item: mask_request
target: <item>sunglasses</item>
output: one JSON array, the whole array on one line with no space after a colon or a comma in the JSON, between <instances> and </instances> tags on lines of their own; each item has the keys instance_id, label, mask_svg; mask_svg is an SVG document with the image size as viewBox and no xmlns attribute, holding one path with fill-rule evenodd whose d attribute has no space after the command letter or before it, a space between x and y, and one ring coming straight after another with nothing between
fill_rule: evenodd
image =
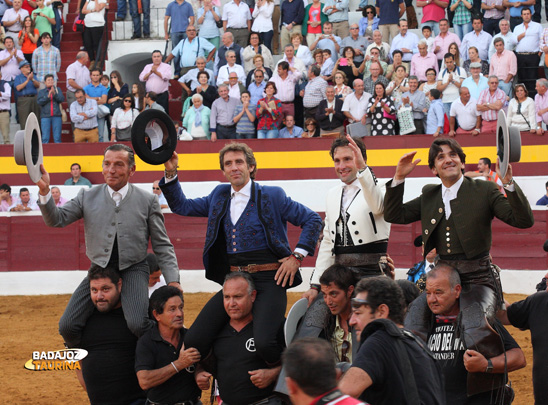
<instances>
[{"instance_id":1,"label":"sunglasses","mask_svg":"<svg viewBox=\"0 0 548 405\"><path fill-rule=\"evenodd\" d=\"M151 189L156 190L160 190L160 188L158 187L154 187Z\"/></svg>"},{"instance_id":2,"label":"sunglasses","mask_svg":"<svg viewBox=\"0 0 548 405\"><path fill-rule=\"evenodd\" d=\"M367 300L356 298L352 298L351 300L351 304L352 308L358 308L365 305L369 305L369 303Z\"/></svg>"},{"instance_id":3,"label":"sunglasses","mask_svg":"<svg viewBox=\"0 0 548 405\"><path fill-rule=\"evenodd\" d=\"M129 100L124 100L124 102L131 103L131 100L127 99Z\"/></svg>"},{"instance_id":4,"label":"sunglasses","mask_svg":"<svg viewBox=\"0 0 548 405\"><path fill-rule=\"evenodd\" d=\"M367 11L366 14L375 14L371 11Z\"/></svg>"},{"instance_id":5,"label":"sunglasses","mask_svg":"<svg viewBox=\"0 0 548 405\"><path fill-rule=\"evenodd\" d=\"M348 357L348 352L350 348L350 344L348 340L343 340L341 347L341 361L344 362L350 362L349 358Z\"/></svg>"}]
</instances>

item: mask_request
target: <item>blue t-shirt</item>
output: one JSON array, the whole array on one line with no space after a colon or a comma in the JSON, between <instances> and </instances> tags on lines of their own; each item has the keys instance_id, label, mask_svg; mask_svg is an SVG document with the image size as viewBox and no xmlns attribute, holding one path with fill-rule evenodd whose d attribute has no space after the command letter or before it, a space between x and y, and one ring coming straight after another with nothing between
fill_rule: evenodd
<instances>
[{"instance_id":1,"label":"blue t-shirt","mask_svg":"<svg viewBox=\"0 0 548 405\"><path fill-rule=\"evenodd\" d=\"M236 132L244 134L255 134L255 128L254 123L252 123L246 113L244 113L236 125ZM243 104L237 105L235 110L233 116L234 117L240 113L243 108ZM249 109L250 113L255 116L256 110L252 107L251 103Z\"/></svg>"},{"instance_id":2,"label":"blue t-shirt","mask_svg":"<svg viewBox=\"0 0 548 405\"><path fill-rule=\"evenodd\" d=\"M175 0L168 5L166 10L165 15L171 17L171 32L174 33L181 32L185 32L189 24L188 18L195 15L192 6L186 1L179 5Z\"/></svg>"},{"instance_id":3,"label":"blue t-shirt","mask_svg":"<svg viewBox=\"0 0 548 405\"><path fill-rule=\"evenodd\" d=\"M403 4L403 0L392 1L382 0L376 0L375 6L380 10L379 17L379 25L392 24L398 24L400 18L399 15L399 4Z\"/></svg>"},{"instance_id":4,"label":"blue t-shirt","mask_svg":"<svg viewBox=\"0 0 548 405\"><path fill-rule=\"evenodd\" d=\"M92 85L94 84L90 84L84 87L85 94L86 93L89 97L101 97L108 94L108 89L101 84L100 84L96 87Z\"/></svg>"},{"instance_id":5,"label":"blue t-shirt","mask_svg":"<svg viewBox=\"0 0 548 405\"><path fill-rule=\"evenodd\" d=\"M521 13L522 9L526 6L521 6L519 7L511 7L509 8L509 12L511 17L521 17ZM534 6L532 5L528 7L530 8L532 15L534 12ZM518 0L508 0L509 3L514 3L518 2Z\"/></svg>"}]
</instances>

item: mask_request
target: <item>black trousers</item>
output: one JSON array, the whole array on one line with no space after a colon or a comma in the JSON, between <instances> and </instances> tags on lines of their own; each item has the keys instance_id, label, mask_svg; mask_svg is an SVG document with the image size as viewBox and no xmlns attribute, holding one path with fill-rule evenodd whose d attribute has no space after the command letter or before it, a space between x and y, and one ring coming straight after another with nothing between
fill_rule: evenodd
<instances>
[{"instance_id":1,"label":"black trousers","mask_svg":"<svg viewBox=\"0 0 548 405\"><path fill-rule=\"evenodd\" d=\"M95 61L99 57L97 54L98 49L104 29L104 26L100 27L85 27L83 34L83 39L84 47L88 55L90 60Z\"/></svg>"},{"instance_id":2,"label":"black trousers","mask_svg":"<svg viewBox=\"0 0 548 405\"><path fill-rule=\"evenodd\" d=\"M158 96L156 102L162 106L165 110L166 114L170 115L169 114L169 91L166 91L157 95Z\"/></svg>"},{"instance_id":3,"label":"black trousers","mask_svg":"<svg viewBox=\"0 0 548 405\"><path fill-rule=\"evenodd\" d=\"M277 336L285 320L285 313L287 302L286 289L276 284L274 277L277 271L265 271L251 274L257 291L257 295L253 307L253 329L256 352L269 364L275 364L279 362L281 354L283 348L278 343ZM206 304L185 336L185 348L194 347L198 349L203 359L208 355L216 337L225 325L229 322L229 318L224 308L223 301L223 294L222 289Z\"/></svg>"},{"instance_id":4,"label":"black trousers","mask_svg":"<svg viewBox=\"0 0 548 405\"><path fill-rule=\"evenodd\" d=\"M519 82L524 84L527 89L529 94L528 96L534 99L534 97L536 94L536 81L538 77L538 69L540 60L540 56L536 53L530 54L524 54L516 53L518 67L517 71Z\"/></svg>"}]
</instances>

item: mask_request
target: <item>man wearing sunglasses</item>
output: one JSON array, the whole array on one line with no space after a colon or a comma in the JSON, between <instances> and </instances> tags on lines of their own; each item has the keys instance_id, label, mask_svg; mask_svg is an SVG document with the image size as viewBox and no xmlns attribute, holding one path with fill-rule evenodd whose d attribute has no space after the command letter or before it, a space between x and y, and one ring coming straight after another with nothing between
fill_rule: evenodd
<instances>
[{"instance_id":1,"label":"man wearing sunglasses","mask_svg":"<svg viewBox=\"0 0 548 405\"><path fill-rule=\"evenodd\" d=\"M167 208L169 208L167 201L161 190L159 186L159 180L155 180L152 186L153 195L155 193L158 197L159 202L162 209Z\"/></svg>"},{"instance_id":2,"label":"man wearing sunglasses","mask_svg":"<svg viewBox=\"0 0 548 405\"><path fill-rule=\"evenodd\" d=\"M423 343L410 332L403 329L403 321L405 313L405 306L403 292L396 282L386 277L374 277L361 280L356 286L356 297L352 299L352 313L349 324L354 328L360 345L353 359L352 367L346 372L339 383L339 388L343 393L376 405L419 403L434 405L446 403L441 369Z\"/></svg>"}]
</instances>

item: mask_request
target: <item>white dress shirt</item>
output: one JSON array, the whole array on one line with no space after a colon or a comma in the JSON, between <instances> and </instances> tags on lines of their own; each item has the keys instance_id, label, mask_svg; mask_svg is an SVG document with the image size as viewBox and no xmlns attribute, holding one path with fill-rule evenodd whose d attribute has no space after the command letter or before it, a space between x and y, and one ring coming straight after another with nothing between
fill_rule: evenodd
<instances>
[{"instance_id":1,"label":"white dress shirt","mask_svg":"<svg viewBox=\"0 0 548 405\"><path fill-rule=\"evenodd\" d=\"M246 82L246 77L244 69L241 65L235 64L232 67L228 65L220 66L217 79L217 86L229 81L229 73L235 72L237 73L239 82L244 83Z\"/></svg>"},{"instance_id":2,"label":"white dress shirt","mask_svg":"<svg viewBox=\"0 0 548 405\"><path fill-rule=\"evenodd\" d=\"M464 180L464 176L461 176L459 180L449 188L445 187L442 183L442 197L444 205L446 219L449 219L452 211L451 210L450 201L457 198L458 192Z\"/></svg>"}]
</instances>

